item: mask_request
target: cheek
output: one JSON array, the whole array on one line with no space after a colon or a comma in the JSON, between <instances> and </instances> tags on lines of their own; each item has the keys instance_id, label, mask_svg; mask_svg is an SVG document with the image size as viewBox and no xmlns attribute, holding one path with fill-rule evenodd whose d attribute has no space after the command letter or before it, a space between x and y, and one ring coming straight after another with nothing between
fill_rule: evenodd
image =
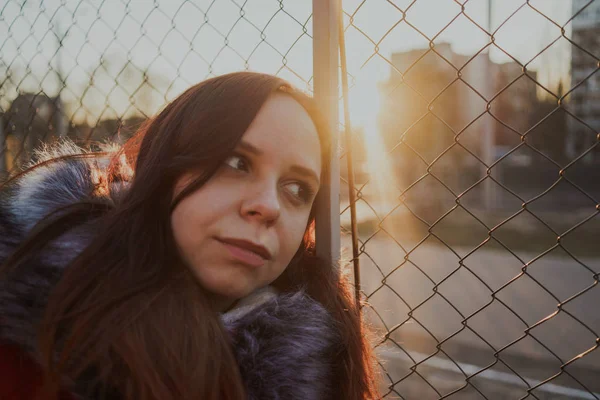
<instances>
[{"instance_id":1,"label":"cheek","mask_svg":"<svg viewBox=\"0 0 600 400\"><path fill-rule=\"evenodd\" d=\"M236 209L237 195L231 191L228 186L223 184L218 180L208 181L204 186L182 199L176 206L171 215L171 227L174 240L180 254L185 262L192 268L197 268L205 256L204 252L206 243L217 231L223 220L229 220Z\"/></svg>"},{"instance_id":2,"label":"cheek","mask_svg":"<svg viewBox=\"0 0 600 400\"><path fill-rule=\"evenodd\" d=\"M210 208L210 203L203 201L201 193L197 192L185 198L176 206L171 215L171 228L176 243L180 251L184 252L188 251L198 244L202 240L207 226L211 225L211 219L217 214L215 210Z\"/></svg>"},{"instance_id":3,"label":"cheek","mask_svg":"<svg viewBox=\"0 0 600 400\"><path fill-rule=\"evenodd\" d=\"M186 262L190 261L187 253L192 246L193 248L193 238L197 238L195 236L190 228L194 225L190 223L190 216L187 210L186 204L183 202L177 206L171 215L171 228L176 247L178 248L180 255Z\"/></svg>"},{"instance_id":4,"label":"cheek","mask_svg":"<svg viewBox=\"0 0 600 400\"><path fill-rule=\"evenodd\" d=\"M173 211L171 216L172 226L187 234L191 234L203 231L214 223L215 220L222 218L225 214L230 212L235 196L223 186L209 180L205 185L181 200Z\"/></svg>"}]
</instances>

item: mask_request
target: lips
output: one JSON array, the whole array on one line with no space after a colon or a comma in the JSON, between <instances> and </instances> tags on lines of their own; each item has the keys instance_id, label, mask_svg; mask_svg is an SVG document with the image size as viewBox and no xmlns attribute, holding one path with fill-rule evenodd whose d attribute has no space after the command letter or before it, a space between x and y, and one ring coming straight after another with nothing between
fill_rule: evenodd
<instances>
[{"instance_id":1,"label":"lips","mask_svg":"<svg viewBox=\"0 0 600 400\"><path fill-rule=\"evenodd\" d=\"M246 240L233 238L218 238L217 240L223 244L228 249L231 256L238 261L251 266L256 267L262 266L268 260L272 259L272 254L263 246Z\"/></svg>"}]
</instances>

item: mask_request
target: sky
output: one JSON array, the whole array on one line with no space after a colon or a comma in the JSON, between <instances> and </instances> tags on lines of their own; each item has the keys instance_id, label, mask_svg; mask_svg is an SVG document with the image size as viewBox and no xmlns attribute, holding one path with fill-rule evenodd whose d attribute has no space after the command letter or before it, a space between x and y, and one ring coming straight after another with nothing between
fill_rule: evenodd
<instances>
[{"instance_id":1,"label":"sky","mask_svg":"<svg viewBox=\"0 0 600 400\"><path fill-rule=\"evenodd\" d=\"M12 70L12 80L22 90L43 90L49 94L56 93L60 80L55 71L60 70L67 86L61 95L65 101L75 104L70 110L78 118L87 118L91 121L136 112L135 108L151 114L191 85L209 76L248 68L258 71L278 74L304 89L309 89L312 72L312 0L201 0L111 1L89 0L0 0L0 82L4 81L8 65ZM427 47L431 38L436 43L449 42L456 53L473 55L488 42L489 38L475 23L486 29L488 0L471 0L464 2L465 12L474 22L460 14L462 0L366 0L344 0L348 68L356 92L355 111L369 105L368 112L375 113L377 83L389 79L390 67L386 61L392 53ZM571 0L532 0L510 17L523 4L524 0L494 0L492 4L492 30L504 23L495 35L496 43L520 62L526 63L560 34L560 28L536 12L535 7L562 26L572 15ZM553 85L569 74L569 45L562 39L530 63L543 83ZM0 90L0 107L7 108L6 99L15 95L14 87L6 83ZM495 63L511 60L500 49L492 49L490 56ZM139 87L144 81L143 70L147 71L148 86ZM406 20L397 24L403 14L401 10L406 10ZM59 53L57 36L63 39Z\"/></svg>"}]
</instances>

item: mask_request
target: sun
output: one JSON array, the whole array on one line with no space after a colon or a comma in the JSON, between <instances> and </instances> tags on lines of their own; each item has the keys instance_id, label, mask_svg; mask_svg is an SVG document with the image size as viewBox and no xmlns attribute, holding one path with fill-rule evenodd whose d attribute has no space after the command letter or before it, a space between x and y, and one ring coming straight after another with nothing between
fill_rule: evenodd
<instances>
[{"instance_id":1,"label":"sun","mask_svg":"<svg viewBox=\"0 0 600 400\"><path fill-rule=\"evenodd\" d=\"M396 187L397 178L389 152L385 147L378 123L378 119L381 111L381 95L376 81L364 81L351 88L349 92L349 112L352 125L355 130L361 130L363 134L361 139L355 140L355 146L364 148L366 154L367 170L370 182L365 189L365 195L370 198L369 202L377 212L379 218L386 215L397 203L398 191Z\"/></svg>"}]
</instances>

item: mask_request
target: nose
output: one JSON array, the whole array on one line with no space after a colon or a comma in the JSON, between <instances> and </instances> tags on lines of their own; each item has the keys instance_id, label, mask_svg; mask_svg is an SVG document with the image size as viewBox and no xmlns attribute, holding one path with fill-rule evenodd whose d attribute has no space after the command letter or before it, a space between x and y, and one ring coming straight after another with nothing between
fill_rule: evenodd
<instances>
[{"instance_id":1,"label":"nose","mask_svg":"<svg viewBox=\"0 0 600 400\"><path fill-rule=\"evenodd\" d=\"M259 221L266 224L271 225L279 218L280 212L280 201L276 184L262 184L250 189L245 197L240 210L242 217Z\"/></svg>"}]
</instances>

